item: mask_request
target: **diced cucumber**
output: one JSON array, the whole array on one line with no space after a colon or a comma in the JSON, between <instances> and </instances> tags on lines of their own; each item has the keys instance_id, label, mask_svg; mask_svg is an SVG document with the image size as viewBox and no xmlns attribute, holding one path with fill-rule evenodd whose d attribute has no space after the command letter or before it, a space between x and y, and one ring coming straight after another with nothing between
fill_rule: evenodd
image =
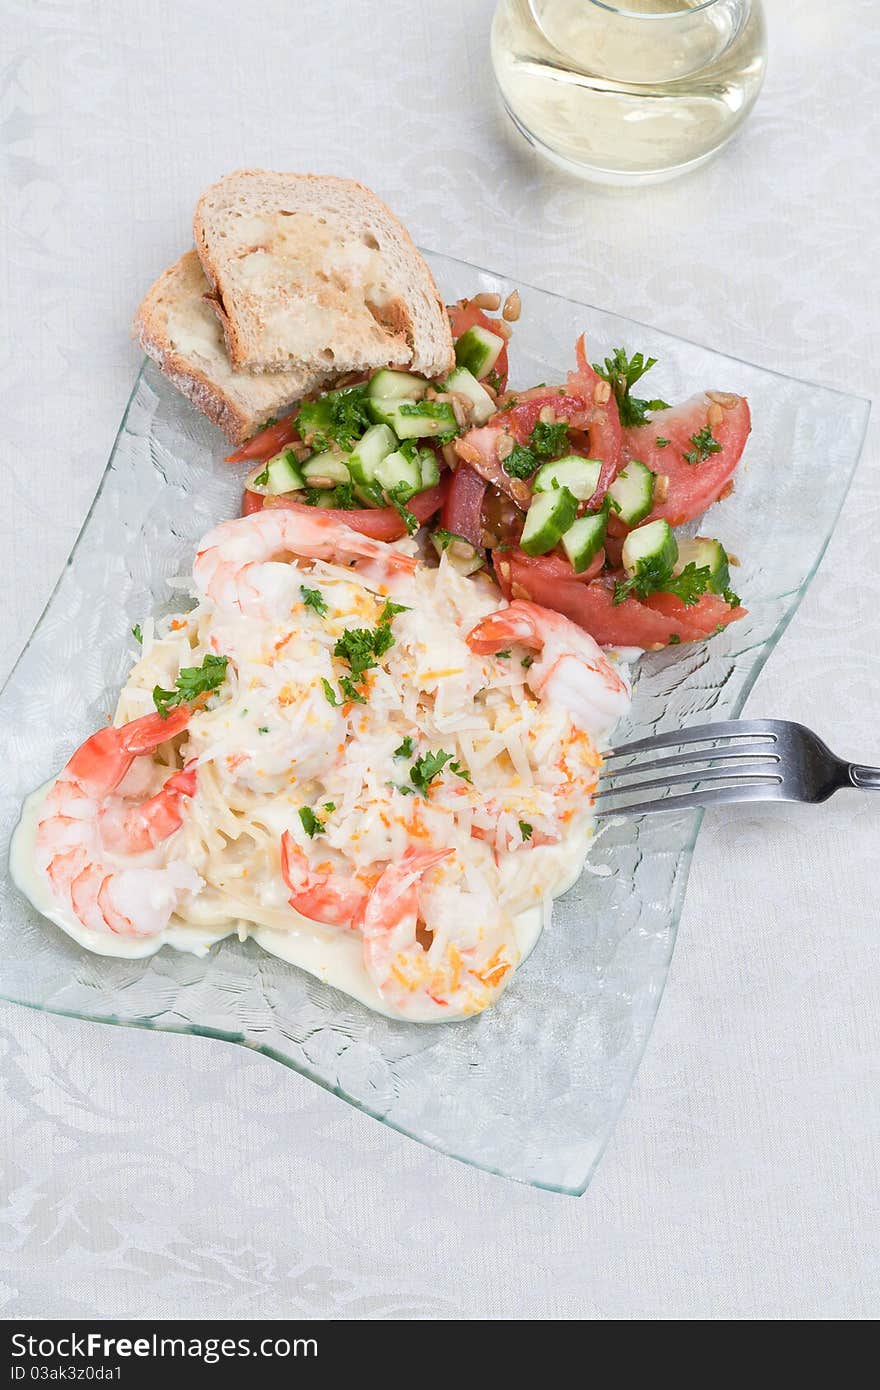
<instances>
[{"instance_id":1,"label":"diced cucumber","mask_svg":"<svg viewBox=\"0 0 880 1390\"><path fill-rule=\"evenodd\" d=\"M325 489L314 490L309 494L308 505L320 508L326 508L333 509L337 507L338 501L336 496L333 490Z\"/></svg>"},{"instance_id":2,"label":"diced cucumber","mask_svg":"<svg viewBox=\"0 0 880 1390\"><path fill-rule=\"evenodd\" d=\"M498 410L494 400L482 386L470 370L462 366L457 366L441 386L444 391L455 392L469 400L473 420L476 425L482 425Z\"/></svg>"},{"instance_id":3,"label":"diced cucumber","mask_svg":"<svg viewBox=\"0 0 880 1390\"><path fill-rule=\"evenodd\" d=\"M417 375L390 369L381 369L375 373L368 383L367 390L368 397L372 401L380 399L387 402L403 400L419 400L425 395L429 384L427 380Z\"/></svg>"},{"instance_id":4,"label":"diced cucumber","mask_svg":"<svg viewBox=\"0 0 880 1390\"><path fill-rule=\"evenodd\" d=\"M602 466L600 461L581 457L576 455L568 455L558 460L543 464L534 475L533 486L535 491L542 492L565 486L580 501L585 501L592 497L598 484Z\"/></svg>"},{"instance_id":5,"label":"diced cucumber","mask_svg":"<svg viewBox=\"0 0 880 1390\"><path fill-rule=\"evenodd\" d=\"M580 573L585 571L604 545L607 522L607 515L603 512L588 514L575 520L562 536L562 544L575 572Z\"/></svg>"},{"instance_id":6,"label":"diced cucumber","mask_svg":"<svg viewBox=\"0 0 880 1390\"><path fill-rule=\"evenodd\" d=\"M364 484L354 483L354 496L365 506L375 508L383 508L388 504L380 486L375 480L369 483Z\"/></svg>"},{"instance_id":7,"label":"diced cucumber","mask_svg":"<svg viewBox=\"0 0 880 1390\"><path fill-rule=\"evenodd\" d=\"M391 401L383 399L371 402L371 410L375 417L380 416L383 422L390 426L401 440L436 436L440 434L459 432L452 405L448 402L440 402L432 400L413 401L409 400Z\"/></svg>"},{"instance_id":8,"label":"diced cucumber","mask_svg":"<svg viewBox=\"0 0 880 1390\"><path fill-rule=\"evenodd\" d=\"M435 486L439 483L440 471L436 456L431 448L421 448L419 452L419 461L421 477L421 491Z\"/></svg>"},{"instance_id":9,"label":"diced cucumber","mask_svg":"<svg viewBox=\"0 0 880 1390\"><path fill-rule=\"evenodd\" d=\"M674 569L674 574L679 574L690 562L698 569L706 567L710 570L710 589L716 593L723 593L730 588L729 558L721 543L717 540L698 537L680 541L678 545L678 560Z\"/></svg>"},{"instance_id":10,"label":"diced cucumber","mask_svg":"<svg viewBox=\"0 0 880 1390\"><path fill-rule=\"evenodd\" d=\"M622 561L624 569L630 577L647 567L669 574L678 557L678 545L670 527L665 520L656 520L633 530L627 536L622 547Z\"/></svg>"},{"instance_id":11,"label":"diced cucumber","mask_svg":"<svg viewBox=\"0 0 880 1390\"><path fill-rule=\"evenodd\" d=\"M267 462L259 465L249 474L246 483L247 489L263 495L278 495L303 488L305 484L303 475L293 450L288 448Z\"/></svg>"},{"instance_id":12,"label":"diced cucumber","mask_svg":"<svg viewBox=\"0 0 880 1390\"><path fill-rule=\"evenodd\" d=\"M385 457L396 450L398 443L396 436L387 424L375 424L368 429L359 442L355 450L346 460L352 477L357 483L368 484L373 480L378 463Z\"/></svg>"},{"instance_id":13,"label":"diced cucumber","mask_svg":"<svg viewBox=\"0 0 880 1390\"><path fill-rule=\"evenodd\" d=\"M313 455L303 464L302 472L307 485L311 487L319 487L334 486L350 482L351 476L346 460L346 456L339 451L333 450Z\"/></svg>"},{"instance_id":14,"label":"diced cucumber","mask_svg":"<svg viewBox=\"0 0 880 1390\"><path fill-rule=\"evenodd\" d=\"M468 369L476 379L485 377L493 368L506 343L504 339L479 325L475 325L465 331L455 344L456 361L459 366Z\"/></svg>"},{"instance_id":15,"label":"diced cucumber","mask_svg":"<svg viewBox=\"0 0 880 1390\"><path fill-rule=\"evenodd\" d=\"M543 555L553 549L575 520L577 500L565 486L549 491L535 494L528 511L520 542L522 550L533 556Z\"/></svg>"},{"instance_id":16,"label":"diced cucumber","mask_svg":"<svg viewBox=\"0 0 880 1390\"><path fill-rule=\"evenodd\" d=\"M417 454L409 456L400 449L383 458L376 467L375 480L383 489L387 496L393 494L398 501L404 502L422 489L421 471L419 458Z\"/></svg>"},{"instance_id":17,"label":"diced cucumber","mask_svg":"<svg viewBox=\"0 0 880 1390\"><path fill-rule=\"evenodd\" d=\"M367 403L367 384L359 384L354 386L341 388L324 393L317 400L303 402L296 417L296 426L302 438L309 444L315 436L331 436L326 432L336 430L339 401L344 398L352 403Z\"/></svg>"},{"instance_id":18,"label":"diced cucumber","mask_svg":"<svg viewBox=\"0 0 880 1390\"><path fill-rule=\"evenodd\" d=\"M439 530L431 534L431 541L439 556L446 555L448 561L461 575L468 576L484 566L484 555L466 539L455 534L443 530Z\"/></svg>"},{"instance_id":19,"label":"diced cucumber","mask_svg":"<svg viewBox=\"0 0 880 1390\"><path fill-rule=\"evenodd\" d=\"M630 526L635 526L649 514L653 505L655 481L655 474L643 463L632 459L618 475L608 490L612 499L617 505L619 516L624 523Z\"/></svg>"}]
</instances>

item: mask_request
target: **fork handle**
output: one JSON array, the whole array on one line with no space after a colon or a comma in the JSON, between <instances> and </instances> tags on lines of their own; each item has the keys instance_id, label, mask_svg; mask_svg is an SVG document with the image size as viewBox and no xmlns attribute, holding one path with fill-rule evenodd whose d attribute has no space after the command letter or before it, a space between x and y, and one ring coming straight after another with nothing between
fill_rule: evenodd
<instances>
[{"instance_id":1,"label":"fork handle","mask_svg":"<svg viewBox=\"0 0 880 1390\"><path fill-rule=\"evenodd\" d=\"M871 789L880 790L880 769L858 764L849 764L848 769L849 779L853 786L862 789Z\"/></svg>"}]
</instances>

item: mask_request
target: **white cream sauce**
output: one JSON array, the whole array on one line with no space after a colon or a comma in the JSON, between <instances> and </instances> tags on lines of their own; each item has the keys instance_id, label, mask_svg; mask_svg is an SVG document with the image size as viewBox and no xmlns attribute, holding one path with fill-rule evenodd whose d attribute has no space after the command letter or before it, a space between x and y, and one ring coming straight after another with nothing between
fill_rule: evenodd
<instances>
[{"instance_id":1,"label":"white cream sauce","mask_svg":"<svg viewBox=\"0 0 880 1390\"><path fill-rule=\"evenodd\" d=\"M16 886L42 915L55 924L86 950L107 957L138 959L151 956L165 946L204 958L215 943L231 935L255 940L263 949L390 1018L401 1017L390 1010L363 966L361 938L355 932L323 928L289 908L291 926L282 930L237 918L205 928L172 920L162 933L148 937L131 937L90 931L70 912L63 912L51 892L47 879L35 869L35 838L42 805L52 785L52 780L28 796L10 846L10 872ZM513 918L521 965L531 952L550 919L553 898L567 891L580 877L586 857L588 843L582 831L556 847L548 847L545 852L558 860L558 877L553 893Z\"/></svg>"}]
</instances>

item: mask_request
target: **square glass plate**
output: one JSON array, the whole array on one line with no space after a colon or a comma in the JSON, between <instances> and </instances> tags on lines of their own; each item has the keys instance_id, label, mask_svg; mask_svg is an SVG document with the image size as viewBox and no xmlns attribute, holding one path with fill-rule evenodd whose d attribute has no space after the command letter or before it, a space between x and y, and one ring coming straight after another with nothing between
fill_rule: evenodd
<instances>
[{"instance_id":1,"label":"square glass plate","mask_svg":"<svg viewBox=\"0 0 880 1390\"><path fill-rule=\"evenodd\" d=\"M250 944L227 939L202 960L166 948L149 960L125 961L93 957L36 913L5 876L0 886L0 996L32 1007L98 1021L205 1035L240 1043L285 1063L376 1118L436 1149L510 1178L573 1194L583 1193L615 1123L646 1045L666 978L700 815L692 812L620 821L605 830L594 847L591 872L557 902L553 923L495 1008L470 1021L430 1026L389 1021ZM620 343L656 356L650 391L674 402L706 387L748 395L755 425L733 495L712 509L709 530L743 561L735 582L750 615L709 642L643 658L632 714L619 739L737 715L765 660L793 614L825 550L857 461L868 413L867 402L775 374L616 316L519 284L524 308L515 333L513 386L561 379L572 361L575 338L585 329L594 361ZM173 607L165 579L190 568L196 540L216 521L238 513L244 469L227 466L221 436L147 363L138 378L98 493L50 603L4 689L0 706L1 828L4 862L23 797L62 766L77 743L106 720L132 660L131 626L149 612ZM515 286L498 275L440 256L428 257L447 301L482 291L508 292Z\"/></svg>"}]
</instances>

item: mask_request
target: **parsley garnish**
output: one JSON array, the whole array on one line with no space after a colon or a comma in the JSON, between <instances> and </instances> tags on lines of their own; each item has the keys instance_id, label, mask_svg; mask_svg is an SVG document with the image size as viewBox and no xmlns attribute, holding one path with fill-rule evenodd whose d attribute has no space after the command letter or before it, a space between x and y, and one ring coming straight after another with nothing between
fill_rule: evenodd
<instances>
[{"instance_id":1,"label":"parsley garnish","mask_svg":"<svg viewBox=\"0 0 880 1390\"><path fill-rule=\"evenodd\" d=\"M447 550L454 542L462 542L466 544L471 544L464 539L466 538L438 526L433 532L433 537L443 551Z\"/></svg>"},{"instance_id":2,"label":"parsley garnish","mask_svg":"<svg viewBox=\"0 0 880 1390\"><path fill-rule=\"evenodd\" d=\"M534 657L531 655L526 655L521 661L521 665L525 670L529 669L532 665L534 661Z\"/></svg>"},{"instance_id":3,"label":"parsley garnish","mask_svg":"<svg viewBox=\"0 0 880 1390\"><path fill-rule=\"evenodd\" d=\"M311 402L307 402L302 405L296 419L296 428L301 436L315 452L325 452L334 441L344 450L348 450L371 424L366 404L367 386L362 384L328 393Z\"/></svg>"},{"instance_id":4,"label":"parsley garnish","mask_svg":"<svg viewBox=\"0 0 880 1390\"><path fill-rule=\"evenodd\" d=\"M255 486L266 486L269 482L269 475L268 464L253 480Z\"/></svg>"},{"instance_id":5,"label":"parsley garnish","mask_svg":"<svg viewBox=\"0 0 880 1390\"><path fill-rule=\"evenodd\" d=\"M365 704L367 703L365 696L359 691L352 678L343 676L340 680L340 688L349 701L354 703Z\"/></svg>"},{"instance_id":6,"label":"parsley garnish","mask_svg":"<svg viewBox=\"0 0 880 1390\"><path fill-rule=\"evenodd\" d=\"M435 752L429 752L420 756L413 765L410 771L410 780L414 786L422 795L426 796L431 783L441 774L446 764L451 760L453 755L442 750Z\"/></svg>"},{"instance_id":7,"label":"parsley garnish","mask_svg":"<svg viewBox=\"0 0 880 1390\"><path fill-rule=\"evenodd\" d=\"M615 583L613 602L616 606L633 593L641 599L652 593L660 591L671 593L677 597L687 606L693 606L711 586L711 571L709 566L697 567L694 562L688 563L678 575L673 575L671 567L666 567L654 560L649 560L640 565L635 574L625 581Z\"/></svg>"},{"instance_id":8,"label":"parsley garnish","mask_svg":"<svg viewBox=\"0 0 880 1390\"><path fill-rule=\"evenodd\" d=\"M131 633L135 640L139 645L143 645L143 638L142 629L140 624L136 624L131 630Z\"/></svg>"},{"instance_id":9,"label":"parsley garnish","mask_svg":"<svg viewBox=\"0 0 880 1390\"><path fill-rule=\"evenodd\" d=\"M669 637L668 641L669 645L677 645L681 643L681 639L680 635L673 633Z\"/></svg>"},{"instance_id":10,"label":"parsley garnish","mask_svg":"<svg viewBox=\"0 0 880 1390\"><path fill-rule=\"evenodd\" d=\"M669 438L657 437L656 436L655 443L659 448L664 448L668 446L670 442Z\"/></svg>"},{"instance_id":11,"label":"parsley garnish","mask_svg":"<svg viewBox=\"0 0 880 1390\"><path fill-rule=\"evenodd\" d=\"M300 592L305 605L313 609L319 616L323 617L328 612L328 606L320 590L308 588L304 585L300 585Z\"/></svg>"},{"instance_id":12,"label":"parsley garnish","mask_svg":"<svg viewBox=\"0 0 880 1390\"><path fill-rule=\"evenodd\" d=\"M528 446L516 444L510 454L502 462L503 469L511 478L528 479L535 471L541 461L560 457L568 447L568 427L565 420L551 423L538 420L530 434Z\"/></svg>"},{"instance_id":13,"label":"parsley garnish","mask_svg":"<svg viewBox=\"0 0 880 1390\"><path fill-rule=\"evenodd\" d=\"M472 779L470 772L457 761L453 761L448 765L451 771L462 780L471 783Z\"/></svg>"},{"instance_id":14,"label":"parsley garnish","mask_svg":"<svg viewBox=\"0 0 880 1390\"><path fill-rule=\"evenodd\" d=\"M598 363L592 364L596 373L610 384L617 404L621 426L625 427L638 426L647 422L649 411L668 409L668 404L660 399L644 400L631 396L631 389L656 363L657 359L650 357L645 359L642 353L638 352L628 359L625 347L615 348L612 356L604 359L604 368Z\"/></svg>"},{"instance_id":15,"label":"parsley garnish","mask_svg":"<svg viewBox=\"0 0 880 1390\"><path fill-rule=\"evenodd\" d=\"M404 605L396 604L388 600L384 605L380 615L378 626L374 629L360 628L346 629L334 645L333 654L347 662L351 674L340 679L340 689L349 701L365 704L367 700L357 686L364 674L378 664L378 660L393 646L395 641L390 624L395 614L406 610ZM334 706L338 703L329 681L322 677L326 699Z\"/></svg>"},{"instance_id":16,"label":"parsley garnish","mask_svg":"<svg viewBox=\"0 0 880 1390\"><path fill-rule=\"evenodd\" d=\"M414 742L412 736L406 736L395 750L393 756L396 758L410 758L414 750Z\"/></svg>"},{"instance_id":17,"label":"parsley garnish","mask_svg":"<svg viewBox=\"0 0 880 1390\"><path fill-rule=\"evenodd\" d=\"M325 825L315 814L311 808L307 807L302 807L298 812L303 828L308 836L313 839L316 834L324 833Z\"/></svg>"},{"instance_id":18,"label":"parsley garnish","mask_svg":"<svg viewBox=\"0 0 880 1390\"><path fill-rule=\"evenodd\" d=\"M511 649L505 649L495 652L496 658L503 659L510 658L511 654Z\"/></svg>"},{"instance_id":19,"label":"parsley garnish","mask_svg":"<svg viewBox=\"0 0 880 1390\"><path fill-rule=\"evenodd\" d=\"M502 390L501 379L497 371L494 368L487 374L485 379L489 385L497 394Z\"/></svg>"},{"instance_id":20,"label":"parsley garnish","mask_svg":"<svg viewBox=\"0 0 880 1390\"><path fill-rule=\"evenodd\" d=\"M327 678L322 678L322 684L325 697L330 705L335 708L339 705L340 701L338 700L331 684Z\"/></svg>"},{"instance_id":21,"label":"parsley garnish","mask_svg":"<svg viewBox=\"0 0 880 1390\"><path fill-rule=\"evenodd\" d=\"M379 616L379 621L380 625L388 625L394 616L402 612L409 611L408 606L396 603L387 599Z\"/></svg>"},{"instance_id":22,"label":"parsley garnish","mask_svg":"<svg viewBox=\"0 0 880 1390\"><path fill-rule=\"evenodd\" d=\"M519 821L518 823L523 842L527 842L531 839L533 831L532 825L524 821Z\"/></svg>"},{"instance_id":23,"label":"parsley garnish","mask_svg":"<svg viewBox=\"0 0 880 1390\"><path fill-rule=\"evenodd\" d=\"M683 458L690 464L695 464L704 461L713 454L720 452L722 448L721 444L713 437L710 426L707 424L703 429L691 436L690 440L695 446L693 451L683 451Z\"/></svg>"},{"instance_id":24,"label":"parsley garnish","mask_svg":"<svg viewBox=\"0 0 880 1390\"><path fill-rule=\"evenodd\" d=\"M405 503L412 494L408 486L404 483L399 483L386 494L390 503L403 521L409 535L413 535L419 528L420 524L417 517L406 507Z\"/></svg>"},{"instance_id":25,"label":"parsley garnish","mask_svg":"<svg viewBox=\"0 0 880 1390\"><path fill-rule=\"evenodd\" d=\"M176 680L174 690L166 690L157 685L153 691L153 700L161 717L166 719L171 708L194 701L198 696L215 691L225 679L228 661L227 657L208 654L200 667L182 668Z\"/></svg>"},{"instance_id":26,"label":"parsley garnish","mask_svg":"<svg viewBox=\"0 0 880 1390\"><path fill-rule=\"evenodd\" d=\"M323 804L323 809L326 813L330 814L336 810L336 805L331 801L327 801L329 802Z\"/></svg>"},{"instance_id":27,"label":"parsley garnish","mask_svg":"<svg viewBox=\"0 0 880 1390\"><path fill-rule=\"evenodd\" d=\"M260 726L257 731L261 734L267 734L269 731L268 726Z\"/></svg>"}]
</instances>

